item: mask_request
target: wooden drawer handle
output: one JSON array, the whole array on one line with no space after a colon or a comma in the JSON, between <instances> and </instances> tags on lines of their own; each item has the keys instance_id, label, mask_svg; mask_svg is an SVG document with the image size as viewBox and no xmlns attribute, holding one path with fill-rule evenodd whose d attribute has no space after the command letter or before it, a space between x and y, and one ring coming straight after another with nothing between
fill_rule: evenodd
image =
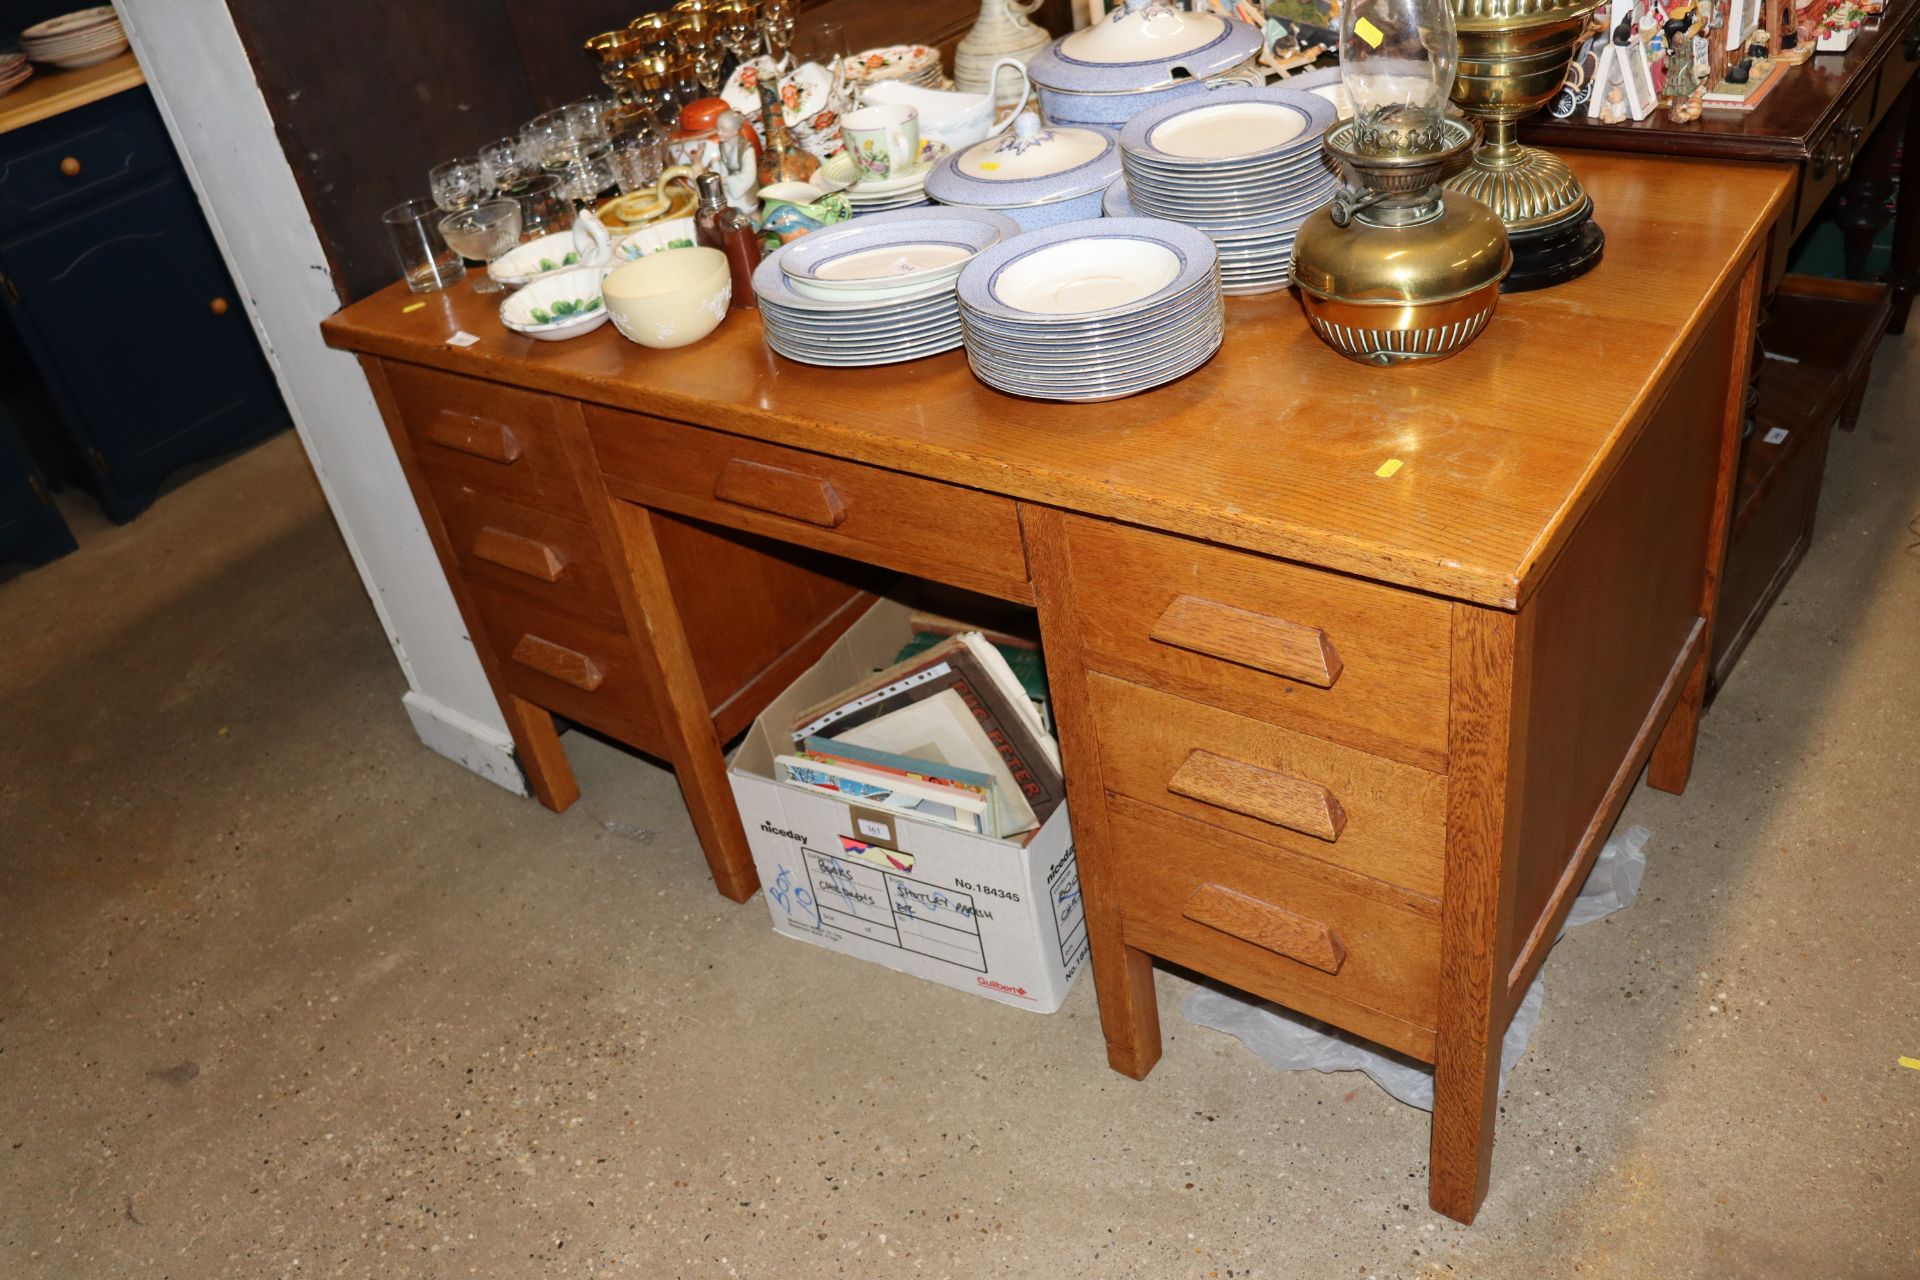
<instances>
[{"instance_id":1,"label":"wooden drawer handle","mask_svg":"<svg viewBox=\"0 0 1920 1280\"><path fill-rule=\"evenodd\" d=\"M1150 637L1157 642L1322 687L1331 687L1341 674L1343 663L1325 631L1186 594L1176 597L1150 629Z\"/></svg>"},{"instance_id":2,"label":"wooden drawer handle","mask_svg":"<svg viewBox=\"0 0 1920 1280\"><path fill-rule=\"evenodd\" d=\"M476 558L549 583L559 581L566 564L565 557L552 545L489 526L482 529L475 537L472 552Z\"/></svg>"},{"instance_id":3,"label":"wooden drawer handle","mask_svg":"<svg viewBox=\"0 0 1920 1280\"><path fill-rule=\"evenodd\" d=\"M513 430L504 424L474 417L443 412L436 416L425 432L428 441L439 446L505 465L511 465L521 457L521 445Z\"/></svg>"},{"instance_id":4,"label":"wooden drawer handle","mask_svg":"<svg viewBox=\"0 0 1920 1280\"><path fill-rule=\"evenodd\" d=\"M846 508L831 483L821 478L774 466L735 458L727 461L715 483L714 497L720 501L782 516L825 528L835 528L845 520Z\"/></svg>"},{"instance_id":5,"label":"wooden drawer handle","mask_svg":"<svg viewBox=\"0 0 1920 1280\"><path fill-rule=\"evenodd\" d=\"M1326 786L1202 750L1192 751L1166 785L1173 793L1330 842L1337 841L1347 819L1342 805Z\"/></svg>"},{"instance_id":6,"label":"wooden drawer handle","mask_svg":"<svg viewBox=\"0 0 1920 1280\"><path fill-rule=\"evenodd\" d=\"M512 652L513 660L530 669L588 692L595 691L604 681L604 672L597 662L585 655L529 634L522 636Z\"/></svg>"},{"instance_id":7,"label":"wooden drawer handle","mask_svg":"<svg viewBox=\"0 0 1920 1280\"><path fill-rule=\"evenodd\" d=\"M82 168L81 163L76 157L66 156L59 163L58 167L63 176L70 178L77 177L80 173Z\"/></svg>"},{"instance_id":8,"label":"wooden drawer handle","mask_svg":"<svg viewBox=\"0 0 1920 1280\"><path fill-rule=\"evenodd\" d=\"M228 313L230 306L228 300L223 297L215 296L209 304L211 313L216 316L223 316Z\"/></svg>"},{"instance_id":9,"label":"wooden drawer handle","mask_svg":"<svg viewBox=\"0 0 1920 1280\"><path fill-rule=\"evenodd\" d=\"M1346 948L1333 928L1323 923L1215 883L1203 884L1190 895L1183 908L1184 917L1330 974L1337 974L1345 962Z\"/></svg>"}]
</instances>

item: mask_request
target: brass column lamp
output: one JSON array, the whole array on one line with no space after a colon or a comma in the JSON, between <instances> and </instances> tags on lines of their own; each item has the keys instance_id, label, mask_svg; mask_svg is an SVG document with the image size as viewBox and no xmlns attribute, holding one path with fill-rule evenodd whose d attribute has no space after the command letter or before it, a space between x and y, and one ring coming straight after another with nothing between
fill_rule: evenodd
<instances>
[{"instance_id":1,"label":"brass column lamp","mask_svg":"<svg viewBox=\"0 0 1920 1280\"><path fill-rule=\"evenodd\" d=\"M1460 49L1452 97L1457 106L1484 123L1485 140L1471 164L1445 182L1448 188L1476 198L1494 210L1506 227L1515 262L1503 288L1510 292L1549 287L1580 276L1600 260L1605 238L1592 216L1594 204L1568 166L1555 155L1517 142L1517 122L1540 108L1558 92L1597 0L1451 0Z\"/></svg>"}]
</instances>

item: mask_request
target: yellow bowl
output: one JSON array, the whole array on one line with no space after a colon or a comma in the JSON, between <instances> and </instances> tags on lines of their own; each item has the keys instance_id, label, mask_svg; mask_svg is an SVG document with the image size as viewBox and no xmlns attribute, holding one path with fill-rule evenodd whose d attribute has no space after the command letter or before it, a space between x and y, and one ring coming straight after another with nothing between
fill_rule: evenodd
<instances>
[{"instance_id":1,"label":"yellow bowl","mask_svg":"<svg viewBox=\"0 0 1920 1280\"><path fill-rule=\"evenodd\" d=\"M607 275L602 288L605 306L616 327L628 339L654 349L671 349L686 346L708 336L725 318L731 298L731 280L727 259L721 251L703 246L670 250L626 263Z\"/></svg>"}]
</instances>

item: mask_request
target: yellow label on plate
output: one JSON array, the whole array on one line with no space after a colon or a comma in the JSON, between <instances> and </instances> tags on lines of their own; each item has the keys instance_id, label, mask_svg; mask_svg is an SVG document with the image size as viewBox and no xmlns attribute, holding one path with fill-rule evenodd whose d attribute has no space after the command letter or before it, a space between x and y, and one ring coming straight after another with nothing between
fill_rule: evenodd
<instances>
[{"instance_id":1,"label":"yellow label on plate","mask_svg":"<svg viewBox=\"0 0 1920 1280\"><path fill-rule=\"evenodd\" d=\"M1404 465L1400 459L1389 459L1376 470L1375 475L1380 478L1390 478Z\"/></svg>"},{"instance_id":2,"label":"yellow label on plate","mask_svg":"<svg viewBox=\"0 0 1920 1280\"><path fill-rule=\"evenodd\" d=\"M1355 34L1373 48L1378 48L1384 38L1383 34L1367 17L1360 17L1355 21L1354 30Z\"/></svg>"},{"instance_id":3,"label":"yellow label on plate","mask_svg":"<svg viewBox=\"0 0 1920 1280\"><path fill-rule=\"evenodd\" d=\"M982 161L979 167L984 170L997 170L1000 166L997 162L987 161Z\"/></svg>"}]
</instances>

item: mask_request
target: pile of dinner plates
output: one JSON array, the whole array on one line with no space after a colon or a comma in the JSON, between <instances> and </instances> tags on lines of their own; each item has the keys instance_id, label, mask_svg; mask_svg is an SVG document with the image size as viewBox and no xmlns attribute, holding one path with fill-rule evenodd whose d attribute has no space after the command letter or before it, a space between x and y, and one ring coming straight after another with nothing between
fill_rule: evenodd
<instances>
[{"instance_id":1,"label":"pile of dinner plates","mask_svg":"<svg viewBox=\"0 0 1920 1280\"><path fill-rule=\"evenodd\" d=\"M1320 149L1323 132L1336 118L1336 106L1314 92L1281 86L1222 88L1180 98L1136 116L1121 134L1124 191L1110 189L1102 207L1111 215L1156 217L1180 222L1204 232L1218 245L1223 291L1229 294L1265 293L1288 287L1293 240L1302 222L1331 198L1338 184L1337 174Z\"/></svg>"},{"instance_id":2,"label":"pile of dinner plates","mask_svg":"<svg viewBox=\"0 0 1920 1280\"><path fill-rule=\"evenodd\" d=\"M1210 359L1224 339L1224 310L1215 247L1206 235L1176 223L1150 218L1082 219L1028 232L980 253L959 276L959 299L968 359L977 377L994 388L1034 399L1095 402L1128 396L1182 377Z\"/></svg>"},{"instance_id":3,"label":"pile of dinner plates","mask_svg":"<svg viewBox=\"0 0 1920 1280\"><path fill-rule=\"evenodd\" d=\"M103 5L70 13L44 21L26 29L20 36L21 49L30 60L66 69L75 69L97 64L116 56L127 48L128 41L117 14L111 5Z\"/></svg>"},{"instance_id":4,"label":"pile of dinner plates","mask_svg":"<svg viewBox=\"0 0 1920 1280\"><path fill-rule=\"evenodd\" d=\"M3 95L26 81L33 73L33 67L24 54L16 51L0 52L0 95Z\"/></svg>"},{"instance_id":5,"label":"pile of dinner plates","mask_svg":"<svg viewBox=\"0 0 1920 1280\"><path fill-rule=\"evenodd\" d=\"M1019 234L1019 225L999 212L938 207L891 212L826 228L785 244L762 261L753 278L767 345L778 354L807 364L849 367L895 363L953 350L963 343L955 293L957 281L977 255Z\"/></svg>"}]
</instances>

